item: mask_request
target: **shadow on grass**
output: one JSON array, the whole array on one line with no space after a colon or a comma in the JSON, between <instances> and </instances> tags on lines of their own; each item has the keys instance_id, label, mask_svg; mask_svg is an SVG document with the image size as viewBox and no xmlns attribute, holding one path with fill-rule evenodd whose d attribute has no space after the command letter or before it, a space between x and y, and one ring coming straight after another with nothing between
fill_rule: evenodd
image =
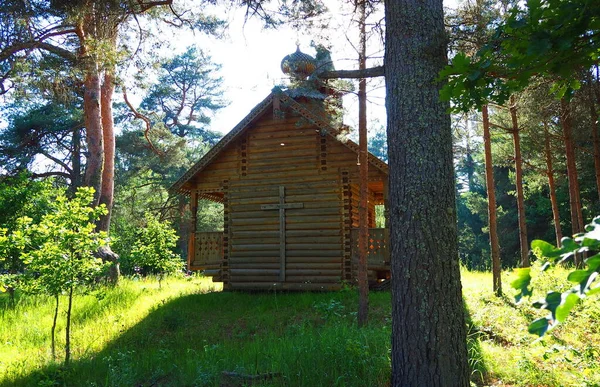
<instances>
[{"instance_id":1,"label":"shadow on grass","mask_svg":"<svg viewBox=\"0 0 600 387\"><path fill-rule=\"evenodd\" d=\"M57 365L50 365L10 384L21 386L85 386L218 386L223 370L250 375L268 373L279 375L264 385L309 385L386 386L389 381L389 307L389 296L374 296L375 312L367 329L357 329L354 312L357 299L354 292L332 293L255 294L233 293L215 293L188 295L167 301L153 309L144 319L123 333L99 352L87 355L73 362L67 370Z\"/></svg>"},{"instance_id":2,"label":"shadow on grass","mask_svg":"<svg viewBox=\"0 0 600 387\"><path fill-rule=\"evenodd\" d=\"M481 333L478 327L476 327L471 318L471 314L467 304L463 301L463 305L465 313L465 317L467 326L467 345L469 364L471 371L471 381L480 386L486 385L488 370L484 360L483 353L480 343L480 339Z\"/></svg>"}]
</instances>

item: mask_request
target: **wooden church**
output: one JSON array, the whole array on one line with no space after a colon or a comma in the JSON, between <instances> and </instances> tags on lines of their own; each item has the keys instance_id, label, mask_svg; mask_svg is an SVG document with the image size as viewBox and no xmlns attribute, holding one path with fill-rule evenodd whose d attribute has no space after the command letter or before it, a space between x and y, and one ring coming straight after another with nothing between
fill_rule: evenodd
<instances>
[{"instance_id":1,"label":"wooden church","mask_svg":"<svg viewBox=\"0 0 600 387\"><path fill-rule=\"evenodd\" d=\"M303 86L284 90L276 88L216 145L173 185L172 190L191 196L192 222L188 248L188 269L202 271L216 282L222 282L224 289L263 290L277 288L292 290L337 290L345 283L354 283L357 277L358 223L358 145L342 136L339 124L334 124L328 106L331 95L324 86L307 92L306 84L315 84L309 77L317 65L315 59L297 50L282 61L282 70ZM388 165L369 153L369 234L368 263L369 277L372 283L388 278L390 270L386 228L375 228L375 207L386 203L388 174ZM199 197L224 204L223 231L196 232L196 214Z\"/></svg>"}]
</instances>

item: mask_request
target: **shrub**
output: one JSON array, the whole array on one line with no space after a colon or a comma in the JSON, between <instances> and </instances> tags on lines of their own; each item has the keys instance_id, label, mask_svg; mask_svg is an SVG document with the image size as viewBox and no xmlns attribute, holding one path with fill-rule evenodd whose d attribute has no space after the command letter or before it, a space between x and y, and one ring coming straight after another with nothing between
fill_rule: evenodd
<instances>
[{"instance_id":1,"label":"shrub","mask_svg":"<svg viewBox=\"0 0 600 387\"><path fill-rule=\"evenodd\" d=\"M164 275L175 273L183 269L183 262L179 256L174 251L178 238L175 231L171 227L170 222L160 221L155 217L146 213L146 227L139 230L130 255L131 264L140 268L142 274L154 274L158 275L159 281L159 286Z\"/></svg>"}]
</instances>

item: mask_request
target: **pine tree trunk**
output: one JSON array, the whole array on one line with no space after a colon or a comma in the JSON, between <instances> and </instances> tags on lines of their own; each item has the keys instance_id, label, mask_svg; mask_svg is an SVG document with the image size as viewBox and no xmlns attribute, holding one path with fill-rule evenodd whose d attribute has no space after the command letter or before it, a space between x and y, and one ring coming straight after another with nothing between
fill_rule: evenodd
<instances>
[{"instance_id":1,"label":"pine tree trunk","mask_svg":"<svg viewBox=\"0 0 600 387\"><path fill-rule=\"evenodd\" d=\"M84 185L95 189L93 205L97 205L99 202L102 180L102 172L104 161L103 137L101 109L101 89L100 70L97 59L93 53L90 53L88 45L93 38L96 31L95 24L95 8L92 6L88 13L84 16L83 21L77 26L76 31L79 38L80 49L79 56L83 64L84 70L84 91L83 100L84 124L86 131L87 156L86 167L84 178Z\"/></svg>"},{"instance_id":2,"label":"pine tree trunk","mask_svg":"<svg viewBox=\"0 0 600 387\"><path fill-rule=\"evenodd\" d=\"M517 117L516 106L516 99L512 95L510 102L510 112L512 124L512 129L511 133L513 137L514 151L515 175L516 179L515 183L517 195L517 205L519 229L519 234L521 258L521 267L529 267L529 252L527 236L527 232L525 211L523 187L522 174L522 158L520 144L520 136Z\"/></svg>"},{"instance_id":3,"label":"pine tree trunk","mask_svg":"<svg viewBox=\"0 0 600 387\"><path fill-rule=\"evenodd\" d=\"M72 195L74 196L76 191L81 185L81 127L77 126L77 127L73 129L72 138L72 142L73 150L71 160L72 158L72 173L70 190Z\"/></svg>"},{"instance_id":4,"label":"pine tree trunk","mask_svg":"<svg viewBox=\"0 0 600 387\"><path fill-rule=\"evenodd\" d=\"M595 175L598 196L600 200L600 137L598 133L598 113L596 109L596 104L594 100L591 80L590 76L590 86L589 93L590 93L588 101L590 111L591 125L593 147L594 153Z\"/></svg>"},{"instance_id":5,"label":"pine tree trunk","mask_svg":"<svg viewBox=\"0 0 600 387\"><path fill-rule=\"evenodd\" d=\"M578 175L572 135L571 114L570 103L563 98L561 101L561 123L564 138L569 188L570 208L571 216L572 234L580 233L583 229L583 222L580 198L580 194L578 180ZM582 265L581 257L577 254L575 257L575 263L577 267Z\"/></svg>"},{"instance_id":6,"label":"pine tree trunk","mask_svg":"<svg viewBox=\"0 0 600 387\"><path fill-rule=\"evenodd\" d=\"M554 177L552 157L550 146L550 138L547 125L547 122L544 122L544 135L545 155L547 171L549 190L555 229L556 240L557 246L560 246L562 237L562 231L560 221L560 216L557 198L556 195L556 187Z\"/></svg>"},{"instance_id":7,"label":"pine tree trunk","mask_svg":"<svg viewBox=\"0 0 600 387\"><path fill-rule=\"evenodd\" d=\"M488 203L488 218L490 246L492 266L493 282L493 290L497 296L502 295L501 272L500 250L497 229L497 209L495 193L495 185L493 173L493 166L491 148L491 138L488 109L487 105L482 106L483 134L484 144L485 164L486 188Z\"/></svg>"},{"instance_id":8,"label":"pine tree trunk","mask_svg":"<svg viewBox=\"0 0 600 387\"><path fill-rule=\"evenodd\" d=\"M102 173L102 179L99 203L105 205L107 209L107 214L102 216L98 223L98 230L108 232L110 228L110 222L113 204L114 182L115 137L112 104L112 100L115 88L114 78L110 71L104 73L104 80L101 89L101 109L102 125L103 141L104 163Z\"/></svg>"},{"instance_id":9,"label":"pine tree trunk","mask_svg":"<svg viewBox=\"0 0 600 387\"><path fill-rule=\"evenodd\" d=\"M84 185L94 188L95 192L93 205L98 205L101 190L102 172L104 156L102 126L100 106L100 99L101 91L99 74L96 72L90 72L85 76L84 87L84 121L86 129L86 139L88 154L84 179Z\"/></svg>"},{"instance_id":10,"label":"pine tree trunk","mask_svg":"<svg viewBox=\"0 0 600 387\"><path fill-rule=\"evenodd\" d=\"M360 182L359 205L359 251L358 274L359 300L359 306L357 319L359 327L366 326L368 319L368 299L369 293L367 251L368 237L368 161L367 138L367 122L366 79L362 77L359 81L358 101L359 103L359 118L358 122L359 134L359 178ZM366 67L366 32L365 28L366 8L366 0L360 0L357 5L359 16L359 69L363 71Z\"/></svg>"},{"instance_id":11,"label":"pine tree trunk","mask_svg":"<svg viewBox=\"0 0 600 387\"><path fill-rule=\"evenodd\" d=\"M469 369L467 361L465 318L462 301L458 253L451 129L447 103L440 101L439 86L434 79L446 63L446 39L442 0L402 0L385 2L386 35L385 63L387 120L389 163L390 238L392 270L392 386L469 386Z\"/></svg>"}]
</instances>

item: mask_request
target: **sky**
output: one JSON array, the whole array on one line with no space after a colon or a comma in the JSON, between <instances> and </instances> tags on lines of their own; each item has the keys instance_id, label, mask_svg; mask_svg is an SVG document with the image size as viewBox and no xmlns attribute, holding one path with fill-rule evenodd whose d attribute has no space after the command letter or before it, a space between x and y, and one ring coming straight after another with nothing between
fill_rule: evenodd
<instances>
[{"instance_id":1,"label":"sky","mask_svg":"<svg viewBox=\"0 0 600 387\"><path fill-rule=\"evenodd\" d=\"M217 112L212 118L211 129L225 133L230 130L249 113L251 109L266 97L274 86L284 82L284 75L281 71L280 64L283 57L294 52L298 41L301 51L314 56L315 52L310 45L314 37L307 33L299 32L285 26L276 30L264 29L262 23L255 18L244 23L244 10L239 10L228 15L230 24L227 38L220 40L198 36L189 38L210 55L215 62L222 65L222 75L224 79L225 97L231 104ZM355 69L357 65L357 55L349 41L357 39L350 35L359 33L348 28L347 16L343 15L341 10L336 10L333 23L339 23L341 28L330 30L329 37L332 47L332 57L336 69ZM369 103L368 110L369 122L374 126L385 124L384 85L382 79L371 79L368 86ZM357 102L351 94L343 100L346 113L344 121L351 126L356 126ZM383 51L375 36L370 41L367 55L373 58L368 66L382 63ZM445 7L456 7L457 0L444 0ZM187 37L181 42L191 43Z\"/></svg>"}]
</instances>

